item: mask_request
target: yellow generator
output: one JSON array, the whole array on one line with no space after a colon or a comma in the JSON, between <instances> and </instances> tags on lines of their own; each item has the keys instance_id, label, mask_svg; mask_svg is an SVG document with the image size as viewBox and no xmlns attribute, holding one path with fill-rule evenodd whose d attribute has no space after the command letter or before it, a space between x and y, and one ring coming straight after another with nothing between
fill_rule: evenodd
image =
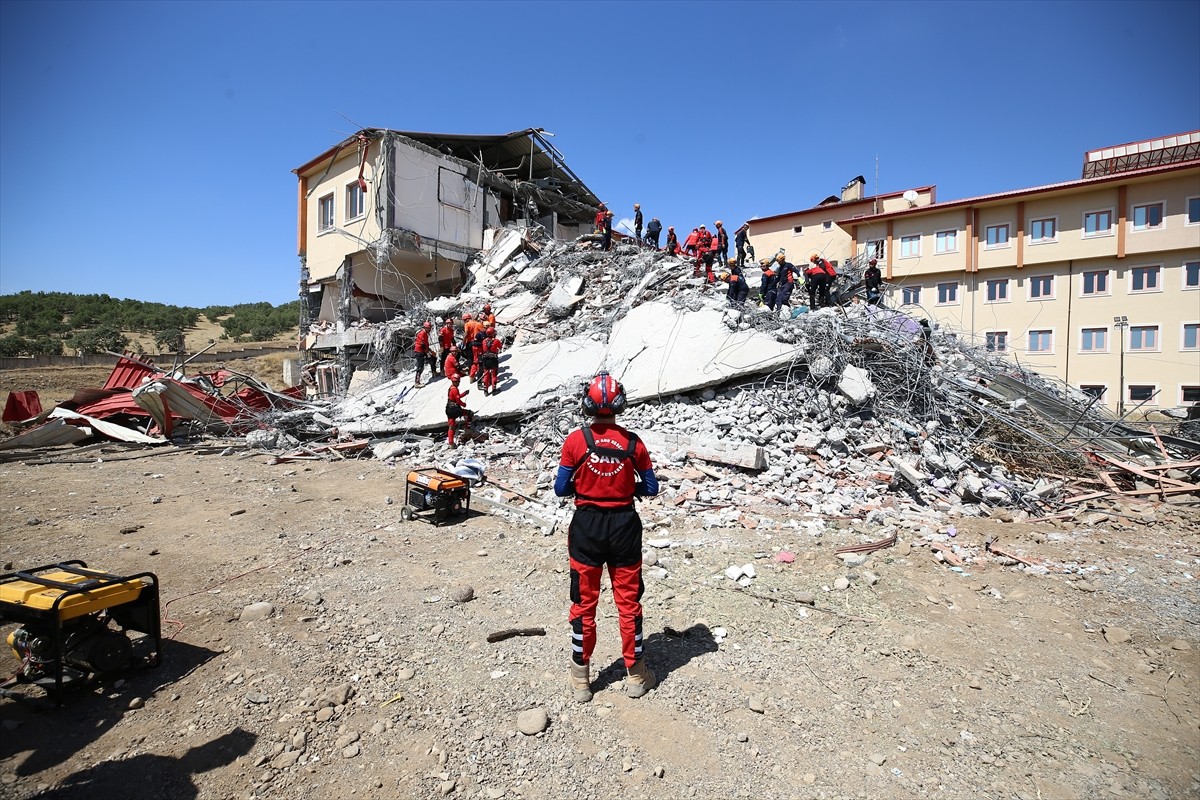
<instances>
[{"instance_id":1,"label":"yellow generator","mask_svg":"<svg viewBox=\"0 0 1200 800\"><path fill-rule=\"evenodd\" d=\"M53 694L60 705L63 687L140 665L158 666L161 648L161 628L158 578L150 572L121 576L88 569L84 561L74 560L0 575L0 624L19 623L6 639L21 666L9 681L0 686L4 695L17 682L32 683ZM131 639L130 633L142 634Z\"/></svg>"}]
</instances>

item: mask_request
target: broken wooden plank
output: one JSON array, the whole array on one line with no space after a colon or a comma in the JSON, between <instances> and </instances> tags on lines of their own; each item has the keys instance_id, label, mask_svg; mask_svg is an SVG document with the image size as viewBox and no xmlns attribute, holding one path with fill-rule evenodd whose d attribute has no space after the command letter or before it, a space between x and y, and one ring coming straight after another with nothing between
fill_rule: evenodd
<instances>
[{"instance_id":1,"label":"broken wooden plank","mask_svg":"<svg viewBox=\"0 0 1200 800\"><path fill-rule=\"evenodd\" d=\"M851 545L837 548L834 553L838 555L845 553L869 553L889 547L894 546L898 540L898 535L892 535L890 538L858 545Z\"/></svg>"},{"instance_id":2,"label":"broken wooden plank","mask_svg":"<svg viewBox=\"0 0 1200 800\"><path fill-rule=\"evenodd\" d=\"M517 628L507 629L491 633L486 638L487 642L494 643L518 636L542 636L546 635L545 629L541 627L533 628Z\"/></svg>"},{"instance_id":3,"label":"broken wooden plank","mask_svg":"<svg viewBox=\"0 0 1200 800\"><path fill-rule=\"evenodd\" d=\"M963 566L963 562L961 558L953 552L952 545L945 543L933 542L929 544L930 549L935 552L941 552L946 562L954 566Z\"/></svg>"}]
</instances>

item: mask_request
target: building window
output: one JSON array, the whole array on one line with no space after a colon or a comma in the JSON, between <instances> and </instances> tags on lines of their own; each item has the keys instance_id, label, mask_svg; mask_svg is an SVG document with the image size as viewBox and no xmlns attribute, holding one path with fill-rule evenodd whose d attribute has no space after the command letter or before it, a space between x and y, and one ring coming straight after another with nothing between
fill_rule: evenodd
<instances>
[{"instance_id":1,"label":"building window","mask_svg":"<svg viewBox=\"0 0 1200 800\"><path fill-rule=\"evenodd\" d=\"M1186 385L1181 387L1181 403L1185 405L1200 405L1200 385Z\"/></svg>"},{"instance_id":2,"label":"building window","mask_svg":"<svg viewBox=\"0 0 1200 800\"><path fill-rule=\"evenodd\" d=\"M869 254L868 257L872 257L878 260L883 260L885 251L885 240L881 239L875 240L868 240L866 244L866 252Z\"/></svg>"},{"instance_id":3,"label":"building window","mask_svg":"<svg viewBox=\"0 0 1200 800\"><path fill-rule=\"evenodd\" d=\"M1195 197L1191 197L1187 199L1187 214L1186 225L1195 225L1200 224L1200 196Z\"/></svg>"},{"instance_id":4,"label":"building window","mask_svg":"<svg viewBox=\"0 0 1200 800\"><path fill-rule=\"evenodd\" d=\"M1200 323L1184 323L1183 328L1181 342L1181 350L1190 350L1188 351L1200 350Z\"/></svg>"},{"instance_id":5,"label":"building window","mask_svg":"<svg viewBox=\"0 0 1200 800\"><path fill-rule=\"evenodd\" d=\"M991 248L996 248L1007 247L1009 242L1009 224L989 226L986 229L986 247Z\"/></svg>"},{"instance_id":6,"label":"building window","mask_svg":"<svg viewBox=\"0 0 1200 800\"><path fill-rule=\"evenodd\" d=\"M1083 272L1083 276L1082 296L1109 295L1108 280L1108 270L1102 271Z\"/></svg>"},{"instance_id":7,"label":"building window","mask_svg":"<svg viewBox=\"0 0 1200 800\"><path fill-rule=\"evenodd\" d=\"M822 226L823 230L827 231L831 230L833 225L832 221L823 221Z\"/></svg>"},{"instance_id":8,"label":"building window","mask_svg":"<svg viewBox=\"0 0 1200 800\"><path fill-rule=\"evenodd\" d=\"M1031 243L1044 243L1056 241L1057 226L1057 218L1044 218L1032 220L1030 224L1030 239Z\"/></svg>"},{"instance_id":9,"label":"building window","mask_svg":"<svg viewBox=\"0 0 1200 800\"><path fill-rule=\"evenodd\" d=\"M325 231L333 228L334 224L334 197L332 193L319 199L318 227L318 231Z\"/></svg>"},{"instance_id":10,"label":"building window","mask_svg":"<svg viewBox=\"0 0 1200 800\"><path fill-rule=\"evenodd\" d=\"M957 251L957 231L952 230L948 231L943 231L935 233L935 253L949 253Z\"/></svg>"},{"instance_id":11,"label":"building window","mask_svg":"<svg viewBox=\"0 0 1200 800\"><path fill-rule=\"evenodd\" d=\"M1083 238L1101 236L1107 236L1112 234L1112 209L1104 210L1092 211L1084 213Z\"/></svg>"},{"instance_id":12,"label":"building window","mask_svg":"<svg viewBox=\"0 0 1200 800\"><path fill-rule=\"evenodd\" d=\"M1107 352L1107 328L1083 328L1081 332L1080 347L1080 352Z\"/></svg>"},{"instance_id":13,"label":"building window","mask_svg":"<svg viewBox=\"0 0 1200 800\"><path fill-rule=\"evenodd\" d=\"M949 305L958 303L957 294L957 290L959 285L956 281L952 283L941 283L937 284L938 300L938 305Z\"/></svg>"},{"instance_id":14,"label":"building window","mask_svg":"<svg viewBox=\"0 0 1200 800\"><path fill-rule=\"evenodd\" d=\"M1099 385L1093 384L1091 385L1081 385L1079 388L1081 392L1097 401L1102 401L1107 388L1105 385Z\"/></svg>"},{"instance_id":15,"label":"building window","mask_svg":"<svg viewBox=\"0 0 1200 800\"><path fill-rule=\"evenodd\" d=\"M364 193L360 185L356 182L346 186L346 220L352 220L363 215L365 210Z\"/></svg>"},{"instance_id":16,"label":"building window","mask_svg":"<svg viewBox=\"0 0 1200 800\"><path fill-rule=\"evenodd\" d=\"M904 287L902 290L902 305L920 305L920 287Z\"/></svg>"},{"instance_id":17,"label":"building window","mask_svg":"<svg viewBox=\"0 0 1200 800\"><path fill-rule=\"evenodd\" d=\"M1186 289L1193 289L1200 288L1200 262L1188 262L1184 264L1184 276L1183 287Z\"/></svg>"},{"instance_id":18,"label":"building window","mask_svg":"<svg viewBox=\"0 0 1200 800\"><path fill-rule=\"evenodd\" d=\"M1163 227L1163 202L1133 206L1133 229L1136 231L1157 229Z\"/></svg>"},{"instance_id":19,"label":"building window","mask_svg":"<svg viewBox=\"0 0 1200 800\"><path fill-rule=\"evenodd\" d=\"M1156 393L1155 385L1131 385L1127 387L1129 401L1141 403L1152 400Z\"/></svg>"},{"instance_id":20,"label":"building window","mask_svg":"<svg viewBox=\"0 0 1200 800\"><path fill-rule=\"evenodd\" d=\"M1130 285L1129 291L1133 293L1144 292L1156 292L1161 290L1160 281L1160 267L1155 266L1136 267L1131 270Z\"/></svg>"},{"instance_id":21,"label":"building window","mask_svg":"<svg viewBox=\"0 0 1200 800\"><path fill-rule=\"evenodd\" d=\"M1157 351L1159 347L1158 325L1148 325L1146 326L1130 326L1129 331L1129 351Z\"/></svg>"},{"instance_id":22,"label":"building window","mask_svg":"<svg viewBox=\"0 0 1200 800\"><path fill-rule=\"evenodd\" d=\"M918 234L917 236L909 236L901 237L901 251L900 258L920 257L920 248L921 238Z\"/></svg>"},{"instance_id":23,"label":"building window","mask_svg":"<svg viewBox=\"0 0 1200 800\"><path fill-rule=\"evenodd\" d=\"M1035 300L1042 299L1053 299L1053 276L1034 276L1029 279L1030 283L1029 295L1031 299Z\"/></svg>"},{"instance_id":24,"label":"building window","mask_svg":"<svg viewBox=\"0 0 1200 800\"><path fill-rule=\"evenodd\" d=\"M798 225L793 227L793 236L801 235L803 231L803 225Z\"/></svg>"},{"instance_id":25,"label":"building window","mask_svg":"<svg viewBox=\"0 0 1200 800\"><path fill-rule=\"evenodd\" d=\"M991 303L998 302L1007 302L1009 299L1009 292L1008 287L1009 283L1009 279L993 279L987 281L987 302Z\"/></svg>"},{"instance_id":26,"label":"building window","mask_svg":"<svg viewBox=\"0 0 1200 800\"><path fill-rule=\"evenodd\" d=\"M988 352L1006 352L1008 349L1008 331L985 332L985 347Z\"/></svg>"},{"instance_id":27,"label":"building window","mask_svg":"<svg viewBox=\"0 0 1200 800\"><path fill-rule=\"evenodd\" d=\"M1028 352L1033 353L1047 353L1052 352L1053 344L1052 331L1048 330L1031 330L1027 332Z\"/></svg>"}]
</instances>

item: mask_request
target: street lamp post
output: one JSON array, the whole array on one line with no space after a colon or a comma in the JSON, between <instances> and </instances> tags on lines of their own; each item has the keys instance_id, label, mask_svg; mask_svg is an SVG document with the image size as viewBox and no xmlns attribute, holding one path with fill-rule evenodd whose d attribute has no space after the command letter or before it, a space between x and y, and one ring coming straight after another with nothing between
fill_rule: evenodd
<instances>
[{"instance_id":1,"label":"street lamp post","mask_svg":"<svg viewBox=\"0 0 1200 800\"><path fill-rule=\"evenodd\" d=\"M1119 417L1123 418L1125 413L1124 408L1125 404L1124 383L1124 331L1128 325L1128 319L1126 315L1122 315L1113 317L1114 327L1117 332L1119 343L1119 390L1118 411Z\"/></svg>"}]
</instances>

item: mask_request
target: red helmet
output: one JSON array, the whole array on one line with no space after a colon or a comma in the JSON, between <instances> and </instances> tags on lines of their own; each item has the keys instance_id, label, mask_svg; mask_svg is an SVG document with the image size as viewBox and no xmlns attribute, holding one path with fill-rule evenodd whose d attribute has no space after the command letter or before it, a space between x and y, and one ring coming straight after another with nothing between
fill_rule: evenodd
<instances>
[{"instance_id":1,"label":"red helmet","mask_svg":"<svg viewBox=\"0 0 1200 800\"><path fill-rule=\"evenodd\" d=\"M426 329L431 329L432 327L432 322L427 320L426 322L425 320L423 327Z\"/></svg>"},{"instance_id":2,"label":"red helmet","mask_svg":"<svg viewBox=\"0 0 1200 800\"><path fill-rule=\"evenodd\" d=\"M464 313L462 317L463 321L467 321L472 319L472 315L469 313Z\"/></svg>"},{"instance_id":3,"label":"red helmet","mask_svg":"<svg viewBox=\"0 0 1200 800\"><path fill-rule=\"evenodd\" d=\"M486 329L486 334L487 338L494 338L496 334L495 327L490 327Z\"/></svg>"},{"instance_id":4,"label":"red helmet","mask_svg":"<svg viewBox=\"0 0 1200 800\"><path fill-rule=\"evenodd\" d=\"M490 303L485 303L483 307L483 311L489 312L493 309Z\"/></svg>"},{"instance_id":5,"label":"red helmet","mask_svg":"<svg viewBox=\"0 0 1200 800\"><path fill-rule=\"evenodd\" d=\"M623 412L627 403L625 390L621 383L612 377L606 372L600 372L591 382L583 395L581 404L583 413L590 416L601 415L615 415Z\"/></svg>"}]
</instances>

